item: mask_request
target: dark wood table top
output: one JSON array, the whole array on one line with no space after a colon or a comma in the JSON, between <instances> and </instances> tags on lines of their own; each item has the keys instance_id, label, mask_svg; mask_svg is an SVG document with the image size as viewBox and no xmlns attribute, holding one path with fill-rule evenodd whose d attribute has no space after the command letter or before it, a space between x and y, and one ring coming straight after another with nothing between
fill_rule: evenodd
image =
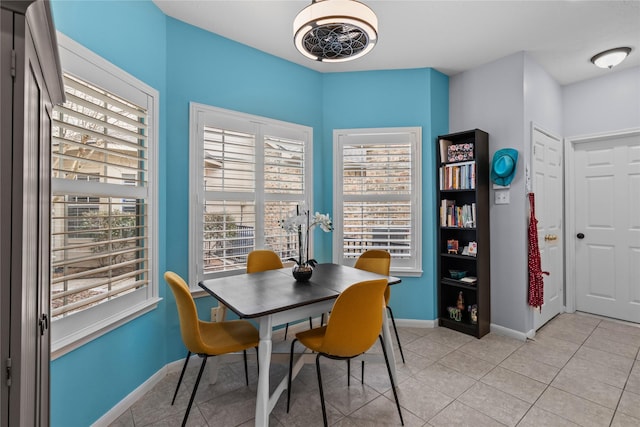
<instances>
[{"instance_id":1,"label":"dark wood table top","mask_svg":"<svg viewBox=\"0 0 640 427\"><path fill-rule=\"evenodd\" d=\"M313 275L309 282L303 283L296 282L292 276L290 266L281 269L249 274L243 274L201 281L199 286L242 318L256 318L323 301L334 299L343 291L352 284L367 280L373 280L385 277L392 284L400 283L400 278L383 276L350 267L334 264L319 264L314 269Z\"/></svg>"}]
</instances>

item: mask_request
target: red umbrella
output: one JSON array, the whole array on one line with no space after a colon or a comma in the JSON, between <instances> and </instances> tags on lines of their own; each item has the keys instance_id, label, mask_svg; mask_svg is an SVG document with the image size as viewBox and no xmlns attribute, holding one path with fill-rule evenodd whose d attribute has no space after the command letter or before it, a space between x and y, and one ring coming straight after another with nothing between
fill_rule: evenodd
<instances>
[{"instance_id":1,"label":"red umbrella","mask_svg":"<svg viewBox=\"0 0 640 427\"><path fill-rule=\"evenodd\" d=\"M535 210L534 193L529 193L530 209L530 218L528 231L529 245L528 263L529 269L529 305L541 309L544 302L544 284L542 274L549 275L548 272L542 271L541 266L541 261L538 241L537 220L535 217Z\"/></svg>"}]
</instances>

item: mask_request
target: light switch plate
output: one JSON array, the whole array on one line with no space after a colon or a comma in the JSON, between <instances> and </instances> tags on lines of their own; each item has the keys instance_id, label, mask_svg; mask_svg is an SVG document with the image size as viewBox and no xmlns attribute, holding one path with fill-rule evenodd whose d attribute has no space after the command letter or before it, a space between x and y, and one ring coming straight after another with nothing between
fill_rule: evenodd
<instances>
[{"instance_id":1,"label":"light switch plate","mask_svg":"<svg viewBox=\"0 0 640 427\"><path fill-rule=\"evenodd\" d=\"M496 205L503 204L509 204L510 202L510 197L509 190L497 190L493 193L495 194L494 199Z\"/></svg>"}]
</instances>

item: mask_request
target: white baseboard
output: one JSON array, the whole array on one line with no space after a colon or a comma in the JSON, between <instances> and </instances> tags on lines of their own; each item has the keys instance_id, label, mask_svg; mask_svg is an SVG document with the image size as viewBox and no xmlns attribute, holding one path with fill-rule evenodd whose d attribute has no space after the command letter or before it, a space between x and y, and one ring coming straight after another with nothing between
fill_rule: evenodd
<instances>
[{"instance_id":1,"label":"white baseboard","mask_svg":"<svg viewBox=\"0 0 640 427\"><path fill-rule=\"evenodd\" d=\"M535 330L533 329L527 332L522 332L518 331L495 324L490 324L490 332L505 336L516 339L521 341L525 341L535 336Z\"/></svg>"},{"instance_id":2,"label":"white baseboard","mask_svg":"<svg viewBox=\"0 0 640 427\"><path fill-rule=\"evenodd\" d=\"M92 424L91 427L107 427L113 423L123 414L136 402L161 381L168 373L180 370L185 359L181 359L170 363L161 368L147 380L130 393L124 399L119 402L106 413Z\"/></svg>"},{"instance_id":3,"label":"white baseboard","mask_svg":"<svg viewBox=\"0 0 640 427\"><path fill-rule=\"evenodd\" d=\"M427 328L432 328L437 327L437 320L427 320L405 319L395 319L396 326L401 327Z\"/></svg>"}]
</instances>

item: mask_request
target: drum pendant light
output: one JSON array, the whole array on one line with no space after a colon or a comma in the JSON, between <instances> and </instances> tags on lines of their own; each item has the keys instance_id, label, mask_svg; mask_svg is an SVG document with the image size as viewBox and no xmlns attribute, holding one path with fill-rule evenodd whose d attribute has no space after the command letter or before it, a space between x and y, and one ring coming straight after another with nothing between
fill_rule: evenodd
<instances>
[{"instance_id":1,"label":"drum pendant light","mask_svg":"<svg viewBox=\"0 0 640 427\"><path fill-rule=\"evenodd\" d=\"M352 60L360 57L371 51L377 42L378 32L378 22L375 13L364 4L354 0L315 0L295 17L293 26L294 42L297 49L305 56L313 60L324 62L340 62Z\"/></svg>"}]
</instances>

